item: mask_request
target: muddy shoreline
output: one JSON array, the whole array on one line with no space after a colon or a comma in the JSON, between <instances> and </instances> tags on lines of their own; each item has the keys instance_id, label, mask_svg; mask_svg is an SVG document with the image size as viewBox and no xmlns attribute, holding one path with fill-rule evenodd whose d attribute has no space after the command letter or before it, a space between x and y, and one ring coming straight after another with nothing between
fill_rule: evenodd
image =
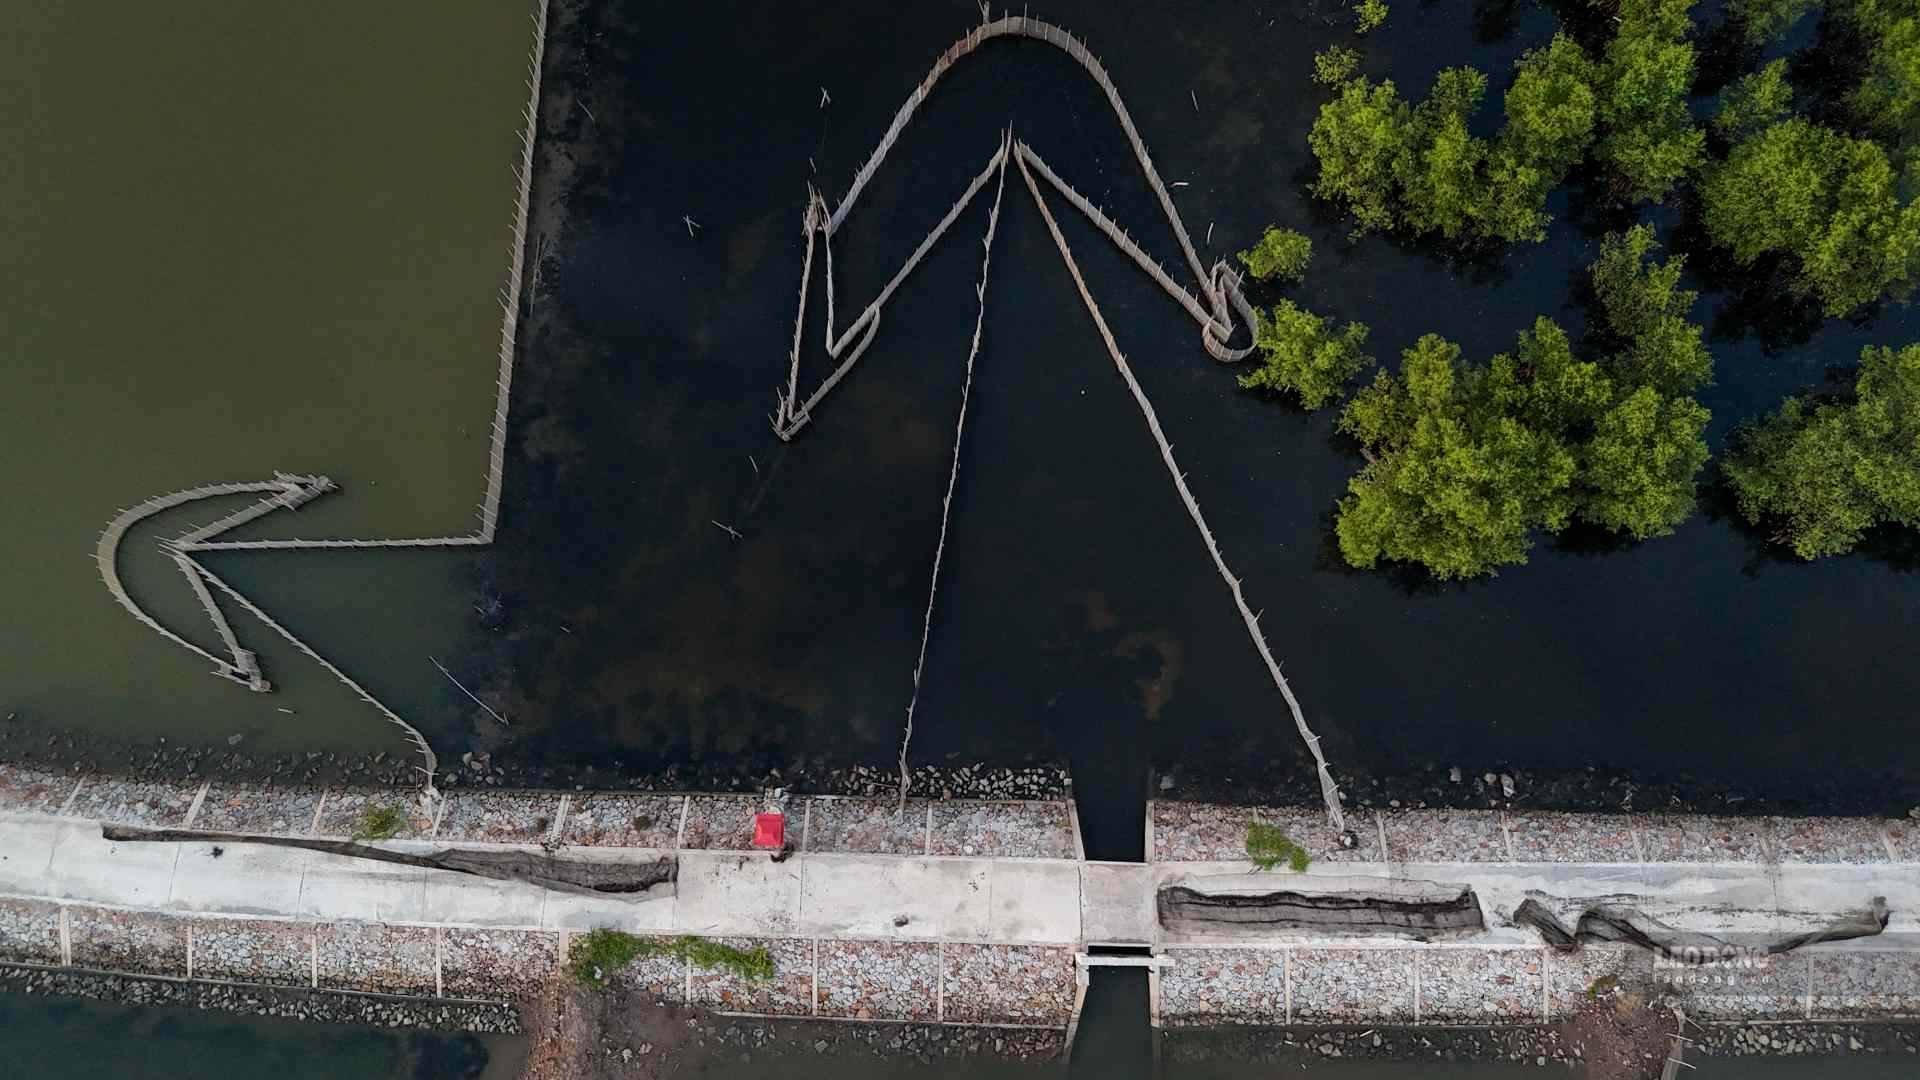
<instances>
[{"instance_id":1,"label":"muddy shoreline","mask_svg":"<svg viewBox=\"0 0 1920 1080\"><path fill-rule=\"evenodd\" d=\"M1064 1050L1063 1032L947 1025L851 1023L800 1019L769 1019L728 1016L667 1001L630 984L618 982L601 991L558 980L525 1007L526 1026L534 1039L521 1080L561 1080L666 1076L699 1070L706 1062L811 1059L829 1066L833 1059L859 1056L910 1059L928 1063L937 1058L1009 1061L1043 1061L1057 1058Z\"/></svg>"}]
</instances>

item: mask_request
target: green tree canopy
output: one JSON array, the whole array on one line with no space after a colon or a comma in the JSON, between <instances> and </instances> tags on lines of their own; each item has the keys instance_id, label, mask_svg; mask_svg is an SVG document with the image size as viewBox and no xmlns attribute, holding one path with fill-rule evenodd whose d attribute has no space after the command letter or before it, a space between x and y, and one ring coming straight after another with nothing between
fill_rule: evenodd
<instances>
[{"instance_id":1,"label":"green tree canopy","mask_svg":"<svg viewBox=\"0 0 1920 1080\"><path fill-rule=\"evenodd\" d=\"M1788 65L1784 59L1775 59L1758 71L1743 77L1724 92L1720 108L1713 120L1714 128L1731 141L1744 139L1787 117L1792 111L1793 89L1787 78Z\"/></svg>"},{"instance_id":2,"label":"green tree canopy","mask_svg":"<svg viewBox=\"0 0 1920 1080\"><path fill-rule=\"evenodd\" d=\"M1726 0L1725 9L1730 18L1739 26L1749 45L1758 45L1786 34L1813 5L1814 0Z\"/></svg>"},{"instance_id":3,"label":"green tree canopy","mask_svg":"<svg viewBox=\"0 0 1920 1080\"><path fill-rule=\"evenodd\" d=\"M1852 402L1815 403L1796 398L1785 401L1777 412L1743 426L1736 435L1735 450L1721 463L1743 515L1752 523L1775 522L1774 540L1787 544L1803 559L1849 552L1870 527L1889 523L1920 528L1920 345L1898 349L1868 347L1863 354Z\"/></svg>"},{"instance_id":4,"label":"green tree canopy","mask_svg":"<svg viewBox=\"0 0 1920 1080\"><path fill-rule=\"evenodd\" d=\"M1330 86L1338 85L1350 77L1358 66L1361 58L1357 50L1341 45L1335 45L1315 54L1313 80L1317 83Z\"/></svg>"},{"instance_id":5,"label":"green tree canopy","mask_svg":"<svg viewBox=\"0 0 1920 1080\"><path fill-rule=\"evenodd\" d=\"M1920 6L1895 0L1835 0L1834 13L1868 44L1863 78L1847 99L1854 118L1876 136L1904 146L1920 135Z\"/></svg>"},{"instance_id":6,"label":"green tree canopy","mask_svg":"<svg viewBox=\"0 0 1920 1080\"><path fill-rule=\"evenodd\" d=\"M1354 29L1356 34L1364 34L1384 24L1389 14L1389 5L1383 0L1360 0L1352 8L1355 18Z\"/></svg>"},{"instance_id":7,"label":"green tree canopy","mask_svg":"<svg viewBox=\"0 0 1920 1080\"><path fill-rule=\"evenodd\" d=\"M1477 235L1485 210L1481 170L1487 143L1468 134L1468 123L1485 95L1486 77L1476 69L1461 67L1441 71L1431 94L1411 111L1402 148L1393 165L1402 224L1415 233L1439 232L1449 240Z\"/></svg>"},{"instance_id":8,"label":"green tree canopy","mask_svg":"<svg viewBox=\"0 0 1920 1080\"><path fill-rule=\"evenodd\" d=\"M1705 134L1692 121L1687 102L1695 65L1694 47L1683 38L1692 25L1688 13L1693 0L1628 0L1620 5L1620 28L1606 48L1600 73L1599 114L1603 131L1594 155L1617 174L1630 198L1641 201L1658 200L1705 159Z\"/></svg>"},{"instance_id":9,"label":"green tree canopy","mask_svg":"<svg viewBox=\"0 0 1920 1080\"><path fill-rule=\"evenodd\" d=\"M1336 332L1331 322L1282 299L1270 318L1256 312L1255 339L1263 358L1262 366L1238 378L1241 387L1295 393L1307 409L1318 409L1338 396L1348 381L1377 362L1363 350L1369 328L1354 321Z\"/></svg>"},{"instance_id":10,"label":"green tree canopy","mask_svg":"<svg viewBox=\"0 0 1920 1080\"><path fill-rule=\"evenodd\" d=\"M1319 174L1311 187L1316 197L1339 203L1357 220L1356 231L1391 229L1395 223L1396 194L1394 182L1394 164L1405 150L1410 109L1390 79L1375 84L1362 77L1344 83L1335 99L1323 105L1309 135L1309 144L1319 163Z\"/></svg>"},{"instance_id":11,"label":"green tree canopy","mask_svg":"<svg viewBox=\"0 0 1920 1080\"><path fill-rule=\"evenodd\" d=\"M1898 198L1894 168L1885 151L1870 140L1854 139L1797 117L1769 126L1737 144L1724 162L1708 171L1702 185L1703 219L1709 235L1745 264L1772 252L1791 257L1797 289L1817 297L1829 315L1839 316L1882 296L1905 296L1920 278L1920 207Z\"/></svg>"},{"instance_id":12,"label":"green tree canopy","mask_svg":"<svg viewBox=\"0 0 1920 1080\"><path fill-rule=\"evenodd\" d=\"M1429 334L1405 352L1401 377L1382 372L1341 418L1340 428L1360 440L1372 459L1349 483L1349 493L1339 504L1336 532L1343 557L1352 565L1371 568L1382 559L1420 563L1441 579L1493 574L1501 564L1524 562L1532 527L1561 528L1572 510L1568 490L1575 467L1571 454L1556 441L1488 407L1478 373L1460 368L1458 346Z\"/></svg>"},{"instance_id":13,"label":"green tree canopy","mask_svg":"<svg viewBox=\"0 0 1920 1080\"><path fill-rule=\"evenodd\" d=\"M1558 32L1546 47L1528 51L1517 63L1515 81L1504 98L1505 121L1499 141L1549 174L1561 174L1581 159L1593 137L1598 110L1594 89L1599 69L1572 38Z\"/></svg>"},{"instance_id":14,"label":"green tree canopy","mask_svg":"<svg viewBox=\"0 0 1920 1080\"><path fill-rule=\"evenodd\" d=\"M1372 567L1382 560L1418 562L1442 579L1495 573L1501 565L1525 562L1532 529L1560 530L1575 517L1640 540L1668 533L1695 507L1695 478L1709 456L1702 434L1710 416L1689 394L1712 377L1699 326L1685 322L1695 294L1677 288L1683 260L1652 263L1653 233L1643 226L1606 239L1591 272L1600 301L1595 339L1612 350L1599 361L1579 359L1566 332L1546 317L1518 336L1515 348L1480 366L1464 364L1457 346L1430 334L1405 352L1400 374L1381 372L1346 405L1336 427L1359 442L1367 461L1338 505L1336 530L1343 555L1354 566Z\"/></svg>"},{"instance_id":15,"label":"green tree canopy","mask_svg":"<svg viewBox=\"0 0 1920 1080\"><path fill-rule=\"evenodd\" d=\"M1398 229L1416 234L1438 233L1449 239L1538 240L1544 236L1546 197L1580 156L1591 134L1595 104L1588 82L1591 64L1571 39L1557 36L1553 44L1523 57L1515 86L1506 95L1508 122L1493 142L1471 135L1468 128L1486 93L1487 76L1473 68L1449 68L1438 74L1430 94L1416 105L1407 104L1390 81L1349 80L1334 101L1323 106L1308 139L1321 169L1312 189L1317 197L1340 203L1355 217L1358 231Z\"/></svg>"},{"instance_id":16,"label":"green tree canopy","mask_svg":"<svg viewBox=\"0 0 1920 1080\"><path fill-rule=\"evenodd\" d=\"M1597 364L1576 359L1568 335L1550 319L1538 316L1532 330L1520 332L1514 352L1497 354L1491 361L1483 380L1488 406L1535 429L1560 434L1590 423L1613 397L1613 385Z\"/></svg>"},{"instance_id":17,"label":"green tree canopy","mask_svg":"<svg viewBox=\"0 0 1920 1080\"><path fill-rule=\"evenodd\" d=\"M1688 395L1712 381L1712 358L1703 341L1702 327L1687 320L1698 294L1676 288L1686 260L1678 256L1650 266L1647 258L1657 246L1652 228L1640 224L1624 234L1611 234L1603 240L1600 255L1589 271L1600 304L1606 343L1616 349L1608 365L1615 378L1630 388L1651 387L1666 395Z\"/></svg>"},{"instance_id":18,"label":"green tree canopy","mask_svg":"<svg viewBox=\"0 0 1920 1080\"><path fill-rule=\"evenodd\" d=\"M1692 0L1623 0L1618 31L1598 61L1565 33L1522 56L1503 102L1504 124L1492 140L1472 136L1469 126L1487 91L1487 77L1476 69L1460 67L1442 70L1427 98L1415 104L1403 100L1391 82L1347 81L1336 99L1322 107L1308 139L1320 167L1313 189L1317 197L1340 203L1355 217L1358 231L1397 229L1416 234L1437 233L1448 239L1542 240L1550 218L1544 208L1550 193L1589 153L1609 168L1634 200L1659 199L1704 160L1705 133L1692 122L1686 100L1694 69L1694 49L1685 39Z\"/></svg>"},{"instance_id":19,"label":"green tree canopy","mask_svg":"<svg viewBox=\"0 0 1920 1080\"><path fill-rule=\"evenodd\" d=\"M1593 435L1578 447L1578 515L1585 521L1641 540L1669 533L1694 511L1696 476L1710 456L1702 435L1711 415L1691 397L1666 397L1650 386L1642 386L1613 405L1598 419Z\"/></svg>"},{"instance_id":20,"label":"green tree canopy","mask_svg":"<svg viewBox=\"0 0 1920 1080\"><path fill-rule=\"evenodd\" d=\"M1239 252L1237 258L1257 280L1268 281L1296 282L1302 279L1311 257L1312 249L1311 239L1293 230L1269 227L1253 250Z\"/></svg>"}]
</instances>

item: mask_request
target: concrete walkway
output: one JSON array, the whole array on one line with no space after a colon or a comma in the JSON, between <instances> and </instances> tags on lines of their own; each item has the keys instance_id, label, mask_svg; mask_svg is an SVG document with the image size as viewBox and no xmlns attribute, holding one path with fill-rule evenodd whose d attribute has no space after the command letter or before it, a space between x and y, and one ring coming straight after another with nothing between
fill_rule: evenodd
<instances>
[{"instance_id":1,"label":"concrete walkway","mask_svg":"<svg viewBox=\"0 0 1920 1080\"><path fill-rule=\"evenodd\" d=\"M1072 944L1080 941L1080 868L1076 861L801 853L778 865L760 853L681 851L678 895L646 900L581 897L523 885L263 845L226 844L216 860L208 843L116 843L102 840L98 823L34 814L0 815L0 894L185 914L224 914L506 928L567 929L613 926L637 932L859 940L939 941L993 944ZM569 857L638 863L659 853L637 849L574 850ZM441 845L392 841L396 850L426 851Z\"/></svg>"},{"instance_id":2,"label":"concrete walkway","mask_svg":"<svg viewBox=\"0 0 1920 1080\"><path fill-rule=\"evenodd\" d=\"M1723 1019L1828 1019L1920 1015L1920 871L1905 841L1833 847L1845 861L1519 862L1508 844L1503 861L1372 860L1362 852L1322 853L1305 874L1259 873L1212 840L1216 858L1129 864L1050 858L801 852L776 865L766 853L681 849L676 895L642 899L552 893L532 886L249 843L140 843L106 842L94 820L36 812L0 811L0 954L13 961L335 988L505 1000L543 983L567 951L568 932L606 926L637 932L726 938L767 948L780 973L773 981L745 982L669 958L638 966L632 975L659 997L737 1013L1063 1027L1077 1014L1088 946L1150 947L1155 1022L1163 1025L1543 1022L1577 1011L1600 980L1683 994L1691 1014ZM1196 876L1279 890L1352 877L1450 882L1475 890L1488 930L1428 944L1389 937L1270 932L1253 938L1168 933L1157 924L1156 897L1165 885ZM1672 926L1747 945L1818 928L1866 906L1884 896L1892 916L1886 934L1812 946L1781 959L1680 978L1640 950L1616 945L1558 954L1508 919L1523 899L1539 898L1566 920L1596 901L1629 904ZM569 847L566 857L632 863L657 857L659 849ZM1434 845L1428 849L1486 857L1485 846ZM386 845L419 852L449 843L413 840ZM1467 815L1454 831L1486 831L1486 818ZM1582 841L1551 853L1574 857L1596 846Z\"/></svg>"},{"instance_id":3,"label":"concrete walkway","mask_svg":"<svg viewBox=\"0 0 1920 1080\"><path fill-rule=\"evenodd\" d=\"M0 815L0 894L166 912L508 928L577 929L611 925L638 932L883 941L1177 946L1196 943L1161 932L1154 915L1154 895L1168 880L1187 875L1246 875L1245 861L1123 864L1055 860L805 853L778 864L759 853L681 851L678 895L647 900L578 897L530 886L251 844L228 844L217 860L207 843L114 843L102 839L95 822L33 814ZM1475 888L1491 929L1460 945L1538 945L1534 932L1501 924L1530 893L1571 900L1623 898L1673 925L1720 934L1779 933L1800 929L1884 895L1893 913L1888 933L1874 940L1874 949L1920 948L1920 867L1907 863L1871 865L1404 863L1317 864L1308 872L1458 882ZM653 857L652 851L573 849L568 857L634 862ZM1275 941L1353 945L1352 938L1277 934ZM433 844L392 841L396 850L425 851ZM1298 878L1270 873L1275 888Z\"/></svg>"}]
</instances>

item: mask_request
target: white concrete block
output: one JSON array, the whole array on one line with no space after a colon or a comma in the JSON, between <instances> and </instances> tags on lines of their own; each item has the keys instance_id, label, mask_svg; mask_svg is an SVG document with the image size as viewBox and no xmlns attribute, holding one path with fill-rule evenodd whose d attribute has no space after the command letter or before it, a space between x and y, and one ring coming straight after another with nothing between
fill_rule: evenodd
<instances>
[{"instance_id":1,"label":"white concrete block","mask_svg":"<svg viewBox=\"0 0 1920 1080\"><path fill-rule=\"evenodd\" d=\"M49 870L58 834L56 824L50 819L29 819L22 817L5 822L5 842L0 845L0 891L25 895L43 895L47 887Z\"/></svg>"},{"instance_id":2,"label":"white concrete block","mask_svg":"<svg viewBox=\"0 0 1920 1080\"><path fill-rule=\"evenodd\" d=\"M1063 862L1021 862L1006 860L991 863L991 911L988 937L995 942L1071 944L1081 940L1079 864Z\"/></svg>"},{"instance_id":3,"label":"white concrete block","mask_svg":"<svg viewBox=\"0 0 1920 1080\"><path fill-rule=\"evenodd\" d=\"M687 933L762 936L790 936L798 931L802 890L802 860L809 857L797 855L776 865L766 853L711 852L685 851L680 854L678 897L675 906L677 928Z\"/></svg>"},{"instance_id":4,"label":"white concrete block","mask_svg":"<svg viewBox=\"0 0 1920 1080\"><path fill-rule=\"evenodd\" d=\"M316 859L302 877L297 914L316 919L349 919L409 923L428 921L425 880L429 871L407 867L369 863L358 866L342 866L341 860Z\"/></svg>"},{"instance_id":5,"label":"white concrete block","mask_svg":"<svg viewBox=\"0 0 1920 1080\"><path fill-rule=\"evenodd\" d=\"M1082 933L1086 942L1101 944L1152 944L1156 939L1158 927L1153 867L1142 864L1086 863L1081 866L1082 903Z\"/></svg>"},{"instance_id":6,"label":"white concrete block","mask_svg":"<svg viewBox=\"0 0 1920 1080\"><path fill-rule=\"evenodd\" d=\"M990 931L990 863L985 860L905 859L889 856L825 855L807 856L800 930L810 936L881 940L981 940ZM901 915L908 919L905 926L894 925Z\"/></svg>"},{"instance_id":7,"label":"white concrete block","mask_svg":"<svg viewBox=\"0 0 1920 1080\"><path fill-rule=\"evenodd\" d=\"M541 924L546 891L536 886L499 881L446 871L423 871L426 875L424 882L424 911L426 921L492 927L537 927Z\"/></svg>"},{"instance_id":8,"label":"white concrete block","mask_svg":"<svg viewBox=\"0 0 1920 1080\"><path fill-rule=\"evenodd\" d=\"M46 877L44 895L53 898L83 900L118 906L157 908L165 906L171 891L174 868L179 855L176 844L137 842L111 843L100 837L97 823L76 822L57 825L54 846Z\"/></svg>"},{"instance_id":9,"label":"white concrete block","mask_svg":"<svg viewBox=\"0 0 1920 1080\"><path fill-rule=\"evenodd\" d=\"M244 843L219 845L192 843L145 845L176 848L179 854L166 907L179 911L245 914L285 914L299 909L302 875L315 856L312 852ZM217 858L211 854L217 845L223 853Z\"/></svg>"}]
</instances>

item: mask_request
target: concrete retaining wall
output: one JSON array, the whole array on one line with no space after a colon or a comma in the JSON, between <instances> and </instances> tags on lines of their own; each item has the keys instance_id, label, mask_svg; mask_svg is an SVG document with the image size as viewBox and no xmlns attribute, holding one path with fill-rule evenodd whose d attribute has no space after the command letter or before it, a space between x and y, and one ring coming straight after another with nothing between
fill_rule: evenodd
<instances>
[{"instance_id":1,"label":"concrete retaining wall","mask_svg":"<svg viewBox=\"0 0 1920 1080\"><path fill-rule=\"evenodd\" d=\"M1657 814L1598 814L1419 809L1355 812L1347 821L1360 843L1353 849L1340 849L1329 832L1323 811L1298 807L1257 807L1158 801L1149 804L1147 849L1149 862L1243 861L1246 825L1254 820L1281 826L1319 862L1413 864L1502 863L1632 864L1640 863L1879 865L1920 862L1920 822L1874 818L1727 817Z\"/></svg>"},{"instance_id":2,"label":"concrete retaining wall","mask_svg":"<svg viewBox=\"0 0 1920 1080\"><path fill-rule=\"evenodd\" d=\"M340 838L351 836L362 812L371 807L395 807L405 812L404 826L395 838L463 843L535 844L550 840L577 846L663 850L750 850L752 814L762 805L752 794L569 792L529 790L453 789L426 815L407 791L389 788L285 786L223 781L174 783L92 775L72 777L0 762L0 811L42 813L152 827L194 828L271 835ZM902 815L895 799L798 795L788 802L788 837L798 851L1009 858L1076 859L1082 852L1071 802L1062 801L945 800L909 799Z\"/></svg>"},{"instance_id":3,"label":"concrete retaining wall","mask_svg":"<svg viewBox=\"0 0 1920 1080\"><path fill-rule=\"evenodd\" d=\"M478 1001L511 1001L525 998L557 974L572 934L561 931L173 915L40 900L0 899L0 961L178 978ZM747 980L723 970L705 970L672 956L645 957L614 976L662 999L742 1015L949 1023L983 1026L1064 1028L1072 1011L1076 983L1073 947L731 937L719 939L738 948L767 948L777 967L771 980Z\"/></svg>"},{"instance_id":4,"label":"concrete retaining wall","mask_svg":"<svg viewBox=\"0 0 1920 1080\"><path fill-rule=\"evenodd\" d=\"M519 1000L556 975L574 930L435 922L324 920L183 911L136 910L28 895L0 899L0 961L180 978L491 1002ZM393 807L404 811L398 839L472 845L553 843L614 851L748 851L757 797L731 794L454 790L428 815L398 789L267 785L234 782L168 783L95 775L69 777L0 762L0 812L285 836L346 838L368 808ZM617 976L665 999L736 1014L1064 1029L1074 1008L1075 973L1070 929L1058 945L774 937L721 937L731 945L766 948L776 961L773 980L749 981L666 957L644 958ZM1076 860L1081 851L1072 804L1058 801L910 800L903 815L894 799L812 796L789 800L788 837L802 854L870 854L922 859ZM255 853L233 846L224 856L238 874ZM152 907L180 906L181 896L154 895Z\"/></svg>"},{"instance_id":5,"label":"concrete retaining wall","mask_svg":"<svg viewBox=\"0 0 1920 1080\"><path fill-rule=\"evenodd\" d=\"M1431 946L1351 949L1283 946L1270 948L1166 949L1169 965L1157 972L1159 1020L1168 1027L1303 1024L1474 1025L1551 1022L1568 1018L1590 1001L1589 988L1606 988L1608 979L1622 988L1673 995L1691 1016L1702 1020L1881 1020L1920 1017L1920 952L1912 949L1834 948L1767 958L1757 964L1713 965L1690 969L1656 968L1650 954L1622 946L1589 946L1574 954L1559 954L1546 949Z\"/></svg>"},{"instance_id":6,"label":"concrete retaining wall","mask_svg":"<svg viewBox=\"0 0 1920 1080\"><path fill-rule=\"evenodd\" d=\"M903 816L891 799L809 797L790 802L788 833L801 853L784 865L730 854L748 849L751 795L458 790L424 814L394 791L68 778L0 764L0 818L20 859L0 869L0 961L188 978L477 1001L514 1001L557 974L571 934L607 924L645 934L691 933L769 950L778 974L759 983L653 956L616 975L661 999L745 1015L1067 1028L1077 1008L1076 955L1087 941L1149 946L1163 962L1151 973L1155 1021L1171 1025L1536 1023L1571 1016L1600 984L1675 995L1700 1018L1799 1020L1920 1016L1920 831L1904 821L1404 810L1352 817L1360 843L1340 849L1317 809L1148 803L1148 865L1085 862L1070 802L911 801ZM1460 881L1476 889L1489 929L1469 940L1432 944L1296 933L1222 942L1164 931L1152 915L1156 888L1178 876L1245 873L1245 826L1254 819L1283 826L1315 856L1310 872ZM346 836L368 807L407 807L401 840L591 847L619 861L681 851L681 891L667 906L604 904L512 886L421 878L418 884L277 849L231 844L215 864L208 843L168 849L103 842L86 819L304 836ZM1762 936L1887 895L1895 921L1884 936L1714 967L1660 967L1641 951L1599 946L1557 955L1507 917L1526 895L1579 898L1628 892L1686 929Z\"/></svg>"},{"instance_id":7,"label":"concrete retaining wall","mask_svg":"<svg viewBox=\"0 0 1920 1080\"><path fill-rule=\"evenodd\" d=\"M1490 930L1469 941L1428 944L1329 940L1325 935L1279 934L1269 943L1224 946L1160 942L1155 950L1167 963L1153 973L1156 1022L1175 1027L1302 1024L1469 1025L1549 1022L1568 1018L1608 986L1671 996L1699 1020L1832 1020L1920 1018L1920 939L1912 900L1920 873L1920 827L1893 819L1571 814L1408 809L1349 816L1360 843L1340 848L1316 809L1157 802L1149 804L1147 847L1157 873L1221 873L1245 866L1245 829L1253 820L1280 826L1311 853L1318 871L1474 881ZM1894 922L1886 935L1700 966L1656 962L1651 953L1627 946L1589 945L1574 953L1555 953L1506 918L1525 888L1571 889L1566 895L1638 894L1695 929L1752 939L1773 915L1831 912L1894 891Z\"/></svg>"}]
</instances>

